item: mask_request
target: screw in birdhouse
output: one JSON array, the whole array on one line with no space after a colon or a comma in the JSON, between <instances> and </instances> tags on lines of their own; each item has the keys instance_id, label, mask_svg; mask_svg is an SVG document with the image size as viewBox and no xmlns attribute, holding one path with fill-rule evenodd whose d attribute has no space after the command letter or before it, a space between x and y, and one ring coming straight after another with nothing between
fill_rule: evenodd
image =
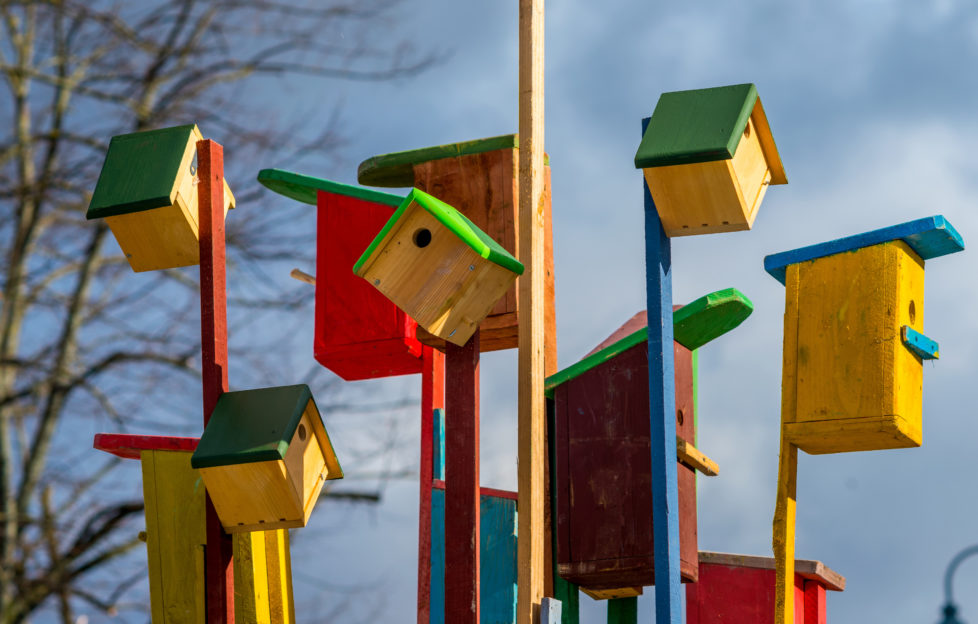
<instances>
[{"instance_id":1,"label":"screw in birdhouse","mask_svg":"<svg viewBox=\"0 0 978 624\"><path fill-rule=\"evenodd\" d=\"M451 333L450 333L448 337L450 338L457 332L457 328L455 329L453 329Z\"/></svg>"},{"instance_id":2,"label":"screw in birdhouse","mask_svg":"<svg viewBox=\"0 0 978 624\"><path fill-rule=\"evenodd\" d=\"M474 271L475 268L474 265L470 265L469 268L470 271Z\"/></svg>"},{"instance_id":3,"label":"screw in birdhouse","mask_svg":"<svg viewBox=\"0 0 978 624\"><path fill-rule=\"evenodd\" d=\"M140 531L137 536L138 540L142 542L147 542L148 536L147 532L145 531Z\"/></svg>"},{"instance_id":4,"label":"screw in birdhouse","mask_svg":"<svg viewBox=\"0 0 978 624\"><path fill-rule=\"evenodd\" d=\"M373 283L375 286L379 286L380 284L380 279L375 279Z\"/></svg>"}]
</instances>

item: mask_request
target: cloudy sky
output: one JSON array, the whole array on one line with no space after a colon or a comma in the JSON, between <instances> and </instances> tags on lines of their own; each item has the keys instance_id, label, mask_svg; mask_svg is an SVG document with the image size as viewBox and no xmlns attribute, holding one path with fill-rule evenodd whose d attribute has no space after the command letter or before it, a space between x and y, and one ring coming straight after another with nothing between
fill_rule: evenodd
<instances>
[{"instance_id":1,"label":"cloudy sky","mask_svg":"<svg viewBox=\"0 0 978 624\"><path fill-rule=\"evenodd\" d=\"M699 446L722 466L718 479L700 479L699 536L701 549L769 556L778 449L783 287L761 269L764 255L934 214L944 214L969 243L978 231L978 167L973 156L977 142L978 4L964 1L826 0L661 3L614 0L595 2L552 0L547 3L546 84L546 148L552 161L559 367L572 364L645 304L641 173L632 166L643 117L650 115L661 92L751 82L758 86L790 183L769 190L752 231L674 240L674 298L679 303L733 285L753 300L756 311L741 328L702 349L700 356ZM978 541L973 473L978 359L976 256L967 252L927 262L926 333L941 342L941 361L926 365L924 384L924 446L916 449L799 458L797 555L822 562L847 577L848 590L828 597L830 622L937 622L944 568L955 552ZM517 131L517 3L431 0L405 7L393 29L412 35L415 46L446 52L444 61L421 77L393 83L344 86L337 93L297 84L291 98L342 100L342 125L350 140L335 170L305 172L353 183L358 162L373 155ZM386 621L409 621L414 606L417 484L400 480L388 486L380 509L317 514L295 543L296 588L300 599L324 580L336 588L367 584L360 597ZM482 381L482 470L484 486L516 489L516 351L484 357ZM978 621L978 560L962 567L954 585L964 620ZM373 383L372 393L420 392L416 377ZM583 597L585 622L603 622L602 608ZM643 621L651 621L651 590L643 600ZM399 435L416 440L416 422Z\"/></svg>"}]
</instances>

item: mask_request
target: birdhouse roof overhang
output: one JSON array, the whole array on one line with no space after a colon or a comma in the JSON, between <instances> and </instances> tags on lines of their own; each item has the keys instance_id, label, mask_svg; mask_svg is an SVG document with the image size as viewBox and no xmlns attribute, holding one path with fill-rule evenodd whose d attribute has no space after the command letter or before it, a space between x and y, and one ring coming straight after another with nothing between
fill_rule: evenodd
<instances>
[{"instance_id":1,"label":"birdhouse roof overhang","mask_svg":"<svg viewBox=\"0 0 978 624\"><path fill-rule=\"evenodd\" d=\"M350 185L278 169L262 169L257 176L258 181L269 189L279 194L306 204L317 205L317 196L319 191L355 198L396 207L403 201L404 196L386 193L362 187Z\"/></svg>"},{"instance_id":2,"label":"birdhouse roof overhang","mask_svg":"<svg viewBox=\"0 0 978 624\"><path fill-rule=\"evenodd\" d=\"M313 396L306 384L293 385L223 393L219 398L191 460L193 468L204 468L284 459L304 412L311 401L316 414L311 435L316 435L327 459L336 457L324 429L319 430L321 423Z\"/></svg>"},{"instance_id":3,"label":"birdhouse roof overhang","mask_svg":"<svg viewBox=\"0 0 978 624\"><path fill-rule=\"evenodd\" d=\"M375 156L363 161L358 168L358 183L381 187L411 187L415 185L413 169L414 165L432 161L482 153L503 149L519 148L518 134L509 134L464 142L448 144ZM545 165L550 163L545 155Z\"/></svg>"},{"instance_id":4,"label":"birdhouse roof overhang","mask_svg":"<svg viewBox=\"0 0 978 624\"><path fill-rule=\"evenodd\" d=\"M749 120L753 118L759 141L771 174L771 184L784 184L788 181L755 85L747 84L665 93L661 95L645 131L634 160L636 169L717 161L733 158Z\"/></svg>"},{"instance_id":5,"label":"birdhouse roof overhang","mask_svg":"<svg viewBox=\"0 0 978 624\"><path fill-rule=\"evenodd\" d=\"M354 273L358 274L387 236L392 232L403 215L413 206L426 210L474 251L482 257L519 275L524 271L523 265L503 247L474 224L460 212L446 203L420 190L415 187L404 199L398 208L362 255L353 268Z\"/></svg>"},{"instance_id":6,"label":"birdhouse roof overhang","mask_svg":"<svg viewBox=\"0 0 978 624\"><path fill-rule=\"evenodd\" d=\"M835 591L844 591L846 582L845 577L829 568L820 561L795 559L795 573L806 579L818 582L828 590ZM733 567L775 570L775 559L771 557L765 557L726 553L699 551L699 563L704 564L712 564Z\"/></svg>"},{"instance_id":7,"label":"birdhouse roof overhang","mask_svg":"<svg viewBox=\"0 0 978 624\"><path fill-rule=\"evenodd\" d=\"M735 288L729 288L703 296L673 312L673 326L674 340L689 349L694 350L739 326L753 312L753 304L745 295ZM648 342L648 330L646 326L546 379L545 384L545 396L552 398L557 387L610 360L638 344Z\"/></svg>"},{"instance_id":8,"label":"birdhouse roof overhang","mask_svg":"<svg viewBox=\"0 0 978 624\"><path fill-rule=\"evenodd\" d=\"M86 215L88 220L150 210L172 205L175 199L180 171L183 167L189 167L195 150L195 142L203 138L195 123L175 127L118 135L111 139L108 151Z\"/></svg>"},{"instance_id":9,"label":"birdhouse roof overhang","mask_svg":"<svg viewBox=\"0 0 978 624\"><path fill-rule=\"evenodd\" d=\"M920 219L847 237L766 256L764 260L764 269L784 286L787 266L837 254L855 251L862 248L898 240L905 242L923 261L964 250L963 238L941 214Z\"/></svg>"}]
</instances>

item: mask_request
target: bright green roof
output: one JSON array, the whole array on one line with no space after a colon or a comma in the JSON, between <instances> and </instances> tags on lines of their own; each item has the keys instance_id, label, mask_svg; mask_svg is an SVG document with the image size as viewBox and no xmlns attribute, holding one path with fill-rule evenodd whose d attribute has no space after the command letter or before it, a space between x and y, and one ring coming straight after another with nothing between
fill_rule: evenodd
<instances>
[{"instance_id":1,"label":"bright green roof","mask_svg":"<svg viewBox=\"0 0 978 624\"><path fill-rule=\"evenodd\" d=\"M524 271L523 265L498 243L481 230L460 212L446 203L420 190L415 188L406 197L382 229L364 252L353 268L354 273L358 273L383 240L410 206L416 205L427 211L477 253L482 257L519 275Z\"/></svg>"},{"instance_id":2,"label":"bright green roof","mask_svg":"<svg viewBox=\"0 0 978 624\"><path fill-rule=\"evenodd\" d=\"M753 312L753 305L749 299L735 288L729 288L706 295L675 311L673 315L674 340L689 349L694 350L737 327ZM645 327L633 333L546 379L545 384L545 395L552 398L555 388L614 358L632 347L648 341L648 328Z\"/></svg>"},{"instance_id":3,"label":"bright green roof","mask_svg":"<svg viewBox=\"0 0 978 624\"><path fill-rule=\"evenodd\" d=\"M393 206L398 206L405 197L350 185L277 169L264 169L259 172L257 178L259 182L271 190L285 196L310 205L317 205L317 190L361 199Z\"/></svg>"},{"instance_id":4,"label":"bright green roof","mask_svg":"<svg viewBox=\"0 0 978 624\"><path fill-rule=\"evenodd\" d=\"M743 84L730 86L664 93L659 99L634 159L636 168L644 168L732 159L758 97L754 84ZM758 131L770 131L766 127Z\"/></svg>"},{"instance_id":5,"label":"bright green roof","mask_svg":"<svg viewBox=\"0 0 978 624\"><path fill-rule=\"evenodd\" d=\"M223 393L220 397L190 462L194 468L199 468L278 460L284 459L290 443L308 403L314 397L306 384L294 385Z\"/></svg>"},{"instance_id":6,"label":"bright green roof","mask_svg":"<svg viewBox=\"0 0 978 624\"><path fill-rule=\"evenodd\" d=\"M87 219L101 218L165 207L172 204L170 193L173 189L183 157L195 125L189 124L181 126L115 136L111 139L108 151L86 215Z\"/></svg>"}]
</instances>

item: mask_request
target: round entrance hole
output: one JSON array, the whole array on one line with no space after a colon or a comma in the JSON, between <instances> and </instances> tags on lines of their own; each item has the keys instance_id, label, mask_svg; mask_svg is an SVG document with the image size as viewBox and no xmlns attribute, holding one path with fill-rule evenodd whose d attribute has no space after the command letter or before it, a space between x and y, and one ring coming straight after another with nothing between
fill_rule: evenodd
<instances>
[{"instance_id":1,"label":"round entrance hole","mask_svg":"<svg viewBox=\"0 0 978 624\"><path fill-rule=\"evenodd\" d=\"M419 248L423 248L430 244L432 237L430 230L426 228L421 228L414 233L413 238L414 244Z\"/></svg>"},{"instance_id":2,"label":"round entrance hole","mask_svg":"<svg viewBox=\"0 0 978 624\"><path fill-rule=\"evenodd\" d=\"M298 429L297 433L300 441L305 441L307 434L306 428L305 428L304 424L299 423Z\"/></svg>"}]
</instances>

